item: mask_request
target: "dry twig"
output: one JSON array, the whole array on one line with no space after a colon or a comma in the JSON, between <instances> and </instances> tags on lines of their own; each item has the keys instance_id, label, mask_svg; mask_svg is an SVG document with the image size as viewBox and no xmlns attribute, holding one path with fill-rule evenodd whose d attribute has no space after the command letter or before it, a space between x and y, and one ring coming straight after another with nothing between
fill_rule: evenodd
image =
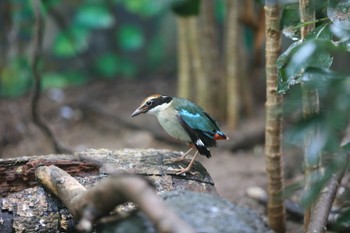
<instances>
[{"instance_id":1,"label":"dry twig","mask_svg":"<svg viewBox=\"0 0 350 233\"><path fill-rule=\"evenodd\" d=\"M88 191L72 177L69 174L55 166L45 166L37 168L36 175L39 180L47 189L61 200L75 218L80 220L78 227L81 230L87 231L91 230L93 222L105 215L107 215L113 210L115 206L130 201L135 203L149 218L154 224L158 232L167 233L194 233L194 230L175 214L169 210L161 199L154 191L146 181L138 177L131 175L126 175L120 176L112 175Z\"/></svg>"}]
</instances>

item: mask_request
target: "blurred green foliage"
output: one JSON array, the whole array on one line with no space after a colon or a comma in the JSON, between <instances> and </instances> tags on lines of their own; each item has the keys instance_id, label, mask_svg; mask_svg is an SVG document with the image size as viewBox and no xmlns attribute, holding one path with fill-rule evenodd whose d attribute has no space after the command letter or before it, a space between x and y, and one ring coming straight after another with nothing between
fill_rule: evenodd
<instances>
[{"instance_id":1,"label":"blurred green foliage","mask_svg":"<svg viewBox=\"0 0 350 233\"><path fill-rule=\"evenodd\" d=\"M302 101L301 84L311 90L317 90L319 99L320 111L304 119L300 113L297 119L285 134L285 141L298 146L305 146L304 140L308 133L317 131L304 149L306 152L304 160L308 160L312 164L318 164L314 161L321 160L325 170L318 170L311 173L313 185L304 191L301 202L306 207L310 206L317 198L328 181L335 172L346 163L346 159L349 152L349 142L343 140L346 129L350 122L350 75L337 70L332 66L334 60L350 51L350 31L348 25L350 19L341 12L346 8L339 7L335 10L338 5L329 5L322 4L323 8L317 8L321 13L327 12L328 18L321 14L316 21L316 27L302 42L297 33L287 37L297 41L292 43L280 56L277 61L278 71L278 93L286 94L284 110L286 116L296 116L297 112L301 113ZM293 13L289 12L288 14L283 14L286 18L282 20L283 25L287 25L296 31L303 25L307 25L310 21L302 24L294 20ZM350 225L349 211L345 208L343 214L338 215L339 227ZM347 1L346 10L350 7L350 1ZM287 6L288 11L296 8Z\"/></svg>"},{"instance_id":2,"label":"blurred green foliage","mask_svg":"<svg viewBox=\"0 0 350 233\"><path fill-rule=\"evenodd\" d=\"M0 96L4 96L13 97L24 94L32 83L31 75L28 63L25 58L15 58L10 61L8 65L2 68L0 74L1 76L0 91L1 89Z\"/></svg>"},{"instance_id":3,"label":"blurred green foliage","mask_svg":"<svg viewBox=\"0 0 350 233\"><path fill-rule=\"evenodd\" d=\"M72 57L76 55L80 52L81 52L85 51L88 47L88 43L89 31L83 28L75 27L73 27L60 32L59 32L55 39L53 47L53 54L57 56L62 58L67 57Z\"/></svg>"},{"instance_id":4,"label":"blurred green foliage","mask_svg":"<svg viewBox=\"0 0 350 233\"><path fill-rule=\"evenodd\" d=\"M73 25L74 25L89 29L99 29L108 28L112 26L115 22L113 16L107 6L102 3L104 2L97 3L93 3L87 2L78 8L73 21Z\"/></svg>"},{"instance_id":5,"label":"blurred green foliage","mask_svg":"<svg viewBox=\"0 0 350 233\"><path fill-rule=\"evenodd\" d=\"M175 66L175 42L167 39L174 38L175 28L175 22L169 25L174 28L170 30L162 25L163 21L169 20L169 16L174 17L174 7L181 5L187 6L178 13L199 7L199 0L166 0L162 1L144 0L114 0L108 1L84 0L69 2L64 2L57 0L42 1L42 12L46 25L45 29L43 50L40 68L42 75L42 89L53 87L65 87L71 85L79 85L93 79L135 78L148 71L155 69L163 64L171 62ZM5 36L0 39L0 49L5 52L0 60L0 97L14 97L22 95L31 88L33 81L30 67L28 63L30 57L34 19L31 1L14 0L4 4L10 11L9 15L0 15L0 26L4 34L10 34L15 37L13 41L9 41ZM217 8L222 10L222 0L221 6Z\"/></svg>"},{"instance_id":6,"label":"blurred green foliage","mask_svg":"<svg viewBox=\"0 0 350 233\"><path fill-rule=\"evenodd\" d=\"M120 46L123 50L128 51L132 51L136 50L141 49L144 44L144 40L143 33L140 27L136 25L129 24L125 24L120 27L118 32L116 34L117 39Z\"/></svg>"}]
</instances>

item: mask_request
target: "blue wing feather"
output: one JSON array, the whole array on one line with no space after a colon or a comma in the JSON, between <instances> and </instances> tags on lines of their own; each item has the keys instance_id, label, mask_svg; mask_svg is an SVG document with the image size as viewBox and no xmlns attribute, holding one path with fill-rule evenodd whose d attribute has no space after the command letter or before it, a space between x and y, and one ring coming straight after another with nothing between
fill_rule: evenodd
<instances>
[{"instance_id":1,"label":"blue wing feather","mask_svg":"<svg viewBox=\"0 0 350 233\"><path fill-rule=\"evenodd\" d=\"M176 109L181 117L185 122L187 124L193 129L200 130L207 133L209 137L211 135L213 136L216 132L220 130L216 122L206 113L205 113L203 109L197 105L185 99L181 99L181 101L178 101L176 105Z\"/></svg>"}]
</instances>

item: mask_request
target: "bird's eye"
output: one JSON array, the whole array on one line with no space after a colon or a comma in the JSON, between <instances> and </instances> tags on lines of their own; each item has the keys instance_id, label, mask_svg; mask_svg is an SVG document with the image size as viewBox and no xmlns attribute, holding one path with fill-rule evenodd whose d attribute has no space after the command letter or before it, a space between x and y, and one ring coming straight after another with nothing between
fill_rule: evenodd
<instances>
[{"instance_id":1,"label":"bird's eye","mask_svg":"<svg viewBox=\"0 0 350 233\"><path fill-rule=\"evenodd\" d=\"M146 102L146 106L151 106L153 102L153 100L149 100Z\"/></svg>"}]
</instances>

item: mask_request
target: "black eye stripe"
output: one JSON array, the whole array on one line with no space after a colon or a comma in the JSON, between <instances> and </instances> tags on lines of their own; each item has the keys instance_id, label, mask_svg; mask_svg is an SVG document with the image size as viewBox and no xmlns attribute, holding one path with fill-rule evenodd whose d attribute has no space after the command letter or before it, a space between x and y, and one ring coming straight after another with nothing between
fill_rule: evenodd
<instances>
[{"instance_id":1,"label":"black eye stripe","mask_svg":"<svg viewBox=\"0 0 350 233\"><path fill-rule=\"evenodd\" d=\"M169 103L172 99L172 97L166 96L159 96L159 97L146 101L145 105L150 107L154 107L160 105L164 103Z\"/></svg>"}]
</instances>

